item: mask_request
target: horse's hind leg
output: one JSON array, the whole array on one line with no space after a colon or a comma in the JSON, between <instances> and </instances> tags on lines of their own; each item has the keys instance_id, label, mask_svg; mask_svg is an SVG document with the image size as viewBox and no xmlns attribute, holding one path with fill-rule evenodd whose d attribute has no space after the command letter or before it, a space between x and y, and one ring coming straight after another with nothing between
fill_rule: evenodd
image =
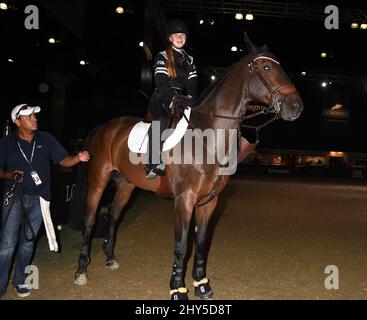
<instances>
[{"instance_id":1,"label":"horse's hind leg","mask_svg":"<svg viewBox=\"0 0 367 320\"><path fill-rule=\"evenodd\" d=\"M110 171L102 174L91 176L89 176L89 184L87 202L87 213L84 234L84 240L81 249L78 261L78 269L75 275L74 283L78 285L82 285L86 284L87 280L87 267L90 262L90 251L91 235L95 222L96 212L103 192L107 184L110 179Z\"/></svg>"},{"instance_id":2,"label":"horse's hind leg","mask_svg":"<svg viewBox=\"0 0 367 320\"><path fill-rule=\"evenodd\" d=\"M213 200L204 206L196 208L195 213L195 229L196 233L195 242L195 255L192 276L194 280L195 295L203 299L211 299L213 295L213 292L209 283L209 281L206 277L206 271L205 271L208 252L207 239L206 237L207 233L207 227L213 212L217 204L218 198L216 196Z\"/></svg>"},{"instance_id":3,"label":"horse's hind leg","mask_svg":"<svg viewBox=\"0 0 367 320\"><path fill-rule=\"evenodd\" d=\"M112 177L116 184L116 194L115 194L111 209L108 228L104 241L103 245L103 249L107 257L105 263L107 268L113 269L117 269L119 266L118 262L114 254L115 237L116 229L116 225L122 210L130 198L135 186L127 182L123 176L116 174Z\"/></svg>"}]
</instances>

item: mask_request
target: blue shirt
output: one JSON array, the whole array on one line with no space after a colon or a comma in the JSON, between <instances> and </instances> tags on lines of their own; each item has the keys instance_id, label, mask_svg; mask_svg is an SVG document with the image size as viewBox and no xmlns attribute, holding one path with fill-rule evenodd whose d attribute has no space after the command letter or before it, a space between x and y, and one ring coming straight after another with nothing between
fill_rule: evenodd
<instances>
[{"instance_id":1,"label":"blue shirt","mask_svg":"<svg viewBox=\"0 0 367 320\"><path fill-rule=\"evenodd\" d=\"M33 139L30 143L20 138L17 129L11 134L0 139L0 169L8 171L18 170L24 172L23 189L23 194L34 195L38 195L48 201L51 199L51 193L50 160L57 164L68 156L68 152L63 147L51 134L41 131L37 131ZM36 171L42 182L40 185L36 185L30 174L32 171ZM28 163L21 152L20 148L23 150L24 154L30 162L34 143L35 141L34 155L31 163ZM7 191L14 183L14 180L5 180L5 185ZM18 143L19 142L20 147L19 149Z\"/></svg>"}]
</instances>

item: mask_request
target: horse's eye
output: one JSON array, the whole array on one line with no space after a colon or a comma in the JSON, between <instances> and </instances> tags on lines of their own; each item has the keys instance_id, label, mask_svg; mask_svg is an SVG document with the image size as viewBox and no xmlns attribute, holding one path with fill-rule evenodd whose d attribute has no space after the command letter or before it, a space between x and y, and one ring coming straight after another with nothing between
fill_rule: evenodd
<instances>
[{"instance_id":1,"label":"horse's eye","mask_svg":"<svg viewBox=\"0 0 367 320\"><path fill-rule=\"evenodd\" d=\"M263 71L270 72L271 71L271 67L268 65L264 65L263 69L265 70Z\"/></svg>"}]
</instances>

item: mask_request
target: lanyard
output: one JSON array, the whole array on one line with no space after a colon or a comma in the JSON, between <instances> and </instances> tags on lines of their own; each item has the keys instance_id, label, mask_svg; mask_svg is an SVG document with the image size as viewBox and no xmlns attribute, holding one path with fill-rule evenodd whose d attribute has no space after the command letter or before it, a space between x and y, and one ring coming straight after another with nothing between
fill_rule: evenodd
<instances>
[{"instance_id":1,"label":"lanyard","mask_svg":"<svg viewBox=\"0 0 367 320\"><path fill-rule=\"evenodd\" d=\"M23 156L27 162L30 166L32 169L32 165L31 164L33 159L35 148L36 141L34 141L33 146L32 152L30 160L29 161L25 154L19 143L19 140L17 143L20 150Z\"/></svg>"}]
</instances>

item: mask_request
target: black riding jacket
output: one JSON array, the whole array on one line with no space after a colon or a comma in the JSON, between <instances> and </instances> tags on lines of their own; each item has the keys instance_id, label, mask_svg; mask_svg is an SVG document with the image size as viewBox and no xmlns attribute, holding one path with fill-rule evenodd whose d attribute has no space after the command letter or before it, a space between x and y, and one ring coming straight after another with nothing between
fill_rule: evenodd
<instances>
[{"instance_id":1,"label":"black riding jacket","mask_svg":"<svg viewBox=\"0 0 367 320\"><path fill-rule=\"evenodd\" d=\"M174 97L180 94L185 94L192 97L193 101L195 101L197 97L197 77L196 68L192 57L184 51L181 53L174 49L173 50L174 61L175 63L176 77L171 79L168 75L167 66L167 55L165 51L158 52L154 62L154 76L156 89L153 95L162 97L164 100L169 101Z\"/></svg>"}]
</instances>

